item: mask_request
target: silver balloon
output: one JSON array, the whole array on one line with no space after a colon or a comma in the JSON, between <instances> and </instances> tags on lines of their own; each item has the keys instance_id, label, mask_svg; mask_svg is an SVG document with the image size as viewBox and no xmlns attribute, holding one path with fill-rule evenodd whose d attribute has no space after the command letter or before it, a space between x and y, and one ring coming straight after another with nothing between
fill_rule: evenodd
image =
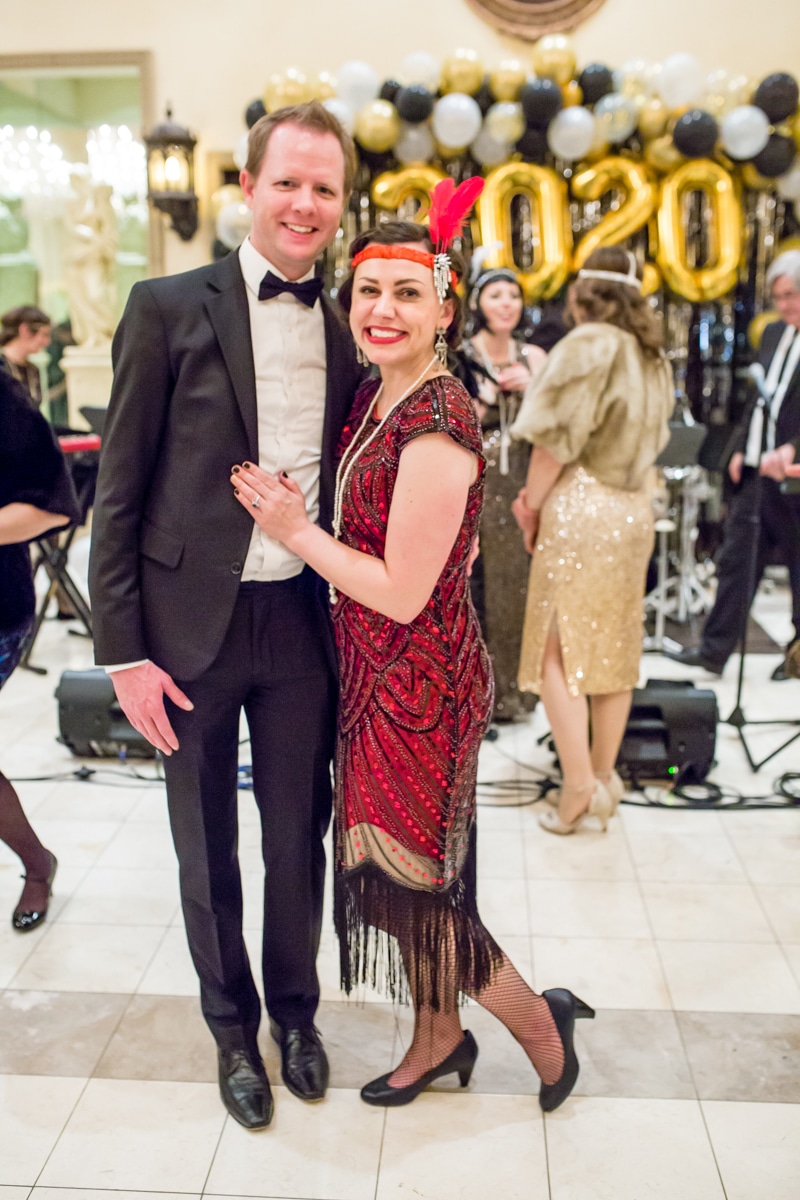
<instances>
[{"instance_id":1,"label":"silver balloon","mask_svg":"<svg viewBox=\"0 0 800 1200\"><path fill-rule=\"evenodd\" d=\"M779 195L783 198L794 201L800 200L800 162L797 162L788 173L776 179L775 181Z\"/></svg>"},{"instance_id":2,"label":"silver balloon","mask_svg":"<svg viewBox=\"0 0 800 1200\"><path fill-rule=\"evenodd\" d=\"M399 162L405 165L427 163L433 155L435 148L434 138L430 128L427 124L412 124L402 123L400 135L394 147L394 153Z\"/></svg>"},{"instance_id":3,"label":"silver balloon","mask_svg":"<svg viewBox=\"0 0 800 1200\"><path fill-rule=\"evenodd\" d=\"M248 153L248 145L249 133L244 133L240 138L234 151L233 156L234 162L236 166L240 171L244 169L246 165Z\"/></svg>"},{"instance_id":4,"label":"silver balloon","mask_svg":"<svg viewBox=\"0 0 800 1200\"><path fill-rule=\"evenodd\" d=\"M482 124L482 115L478 104L473 98L462 93L451 93L438 100L434 107L432 123L434 135L441 145L451 148L461 148L469 145L476 139Z\"/></svg>"},{"instance_id":5,"label":"silver balloon","mask_svg":"<svg viewBox=\"0 0 800 1200\"><path fill-rule=\"evenodd\" d=\"M219 240L227 247L232 250L239 247L250 231L252 223L252 212L243 202L233 202L224 206L218 214L216 224L216 233Z\"/></svg>"},{"instance_id":6,"label":"silver balloon","mask_svg":"<svg viewBox=\"0 0 800 1200\"><path fill-rule=\"evenodd\" d=\"M638 119L638 110L634 102L619 93L610 93L600 99L595 106L594 111L599 137L601 129L604 140L613 143L619 143L625 141L637 127Z\"/></svg>"},{"instance_id":7,"label":"silver balloon","mask_svg":"<svg viewBox=\"0 0 800 1200\"><path fill-rule=\"evenodd\" d=\"M473 158L482 166L491 167L503 164L510 158L512 150L511 143L496 140L492 135L485 121L476 139L471 143L470 150Z\"/></svg>"},{"instance_id":8,"label":"silver balloon","mask_svg":"<svg viewBox=\"0 0 800 1200\"><path fill-rule=\"evenodd\" d=\"M574 106L561 110L550 123L547 133L548 144L551 150L556 156L571 162L582 158L589 153L593 146L596 130L595 118L589 110L582 106Z\"/></svg>"},{"instance_id":9,"label":"silver balloon","mask_svg":"<svg viewBox=\"0 0 800 1200\"><path fill-rule=\"evenodd\" d=\"M355 119L353 110L342 100L336 97L322 101L323 106L333 115L334 115L347 133L353 135Z\"/></svg>"},{"instance_id":10,"label":"silver balloon","mask_svg":"<svg viewBox=\"0 0 800 1200\"><path fill-rule=\"evenodd\" d=\"M441 75L441 62L430 53L423 51L407 54L400 64L399 73L400 82L408 86L418 83L434 93L438 91Z\"/></svg>"},{"instance_id":11,"label":"silver balloon","mask_svg":"<svg viewBox=\"0 0 800 1200\"><path fill-rule=\"evenodd\" d=\"M769 141L770 131L769 119L761 109L751 105L743 105L734 109L723 117L720 127L720 139L722 147L731 157L742 161L754 158L765 148Z\"/></svg>"},{"instance_id":12,"label":"silver balloon","mask_svg":"<svg viewBox=\"0 0 800 1200\"><path fill-rule=\"evenodd\" d=\"M688 53L680 53L671 56L663 62L658 82L658 88L662 99L669 109L677 109L699 102L704 94L706 86L706 75L698 60Z\"/></svg>"},{"instance_id":13,"label":"silver balloon","mask_svg":"<svg viewBox=\"0 0 800 1200\"><path fill-rule=\"evenodd\" d=\"M380 82L376 73L370 65L362 61L354 60L343 64L337 74L337 96L354 112L358 112L377 96L380 88Z\"/></svg>"}]
</instances>

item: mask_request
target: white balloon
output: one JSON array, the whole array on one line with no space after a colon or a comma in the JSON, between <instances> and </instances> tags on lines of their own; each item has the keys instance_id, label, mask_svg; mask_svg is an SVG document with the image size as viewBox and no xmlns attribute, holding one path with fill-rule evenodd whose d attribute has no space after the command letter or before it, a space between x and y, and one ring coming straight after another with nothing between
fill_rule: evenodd
<instances>
[{"instance_id":1,"label":"white balloon","mask_svg":"<svg viewBox=\"0 0 800 1200\"><path fill-rule=\"evenodd\" d=\"M499 165L506 162L511 156L512 149L511 144L494 139L484 123L476 139L472 142L470 149L472 156L481 166L490 167Z\"/></svg>"},{"instance_id":2,"label":"white balloon","mask_svg":"<svg viewBox=\"0 0 800 1200\"><path fill-rule=\"evenodd\" d=\"M239 140L233 154L234 163L240 171L244 169L246 165L248 153L248 147L249 133L244 133Z\"/></svg>"},{"instance_id":3,"label":"white balloon","mask_svg":"<svg viewBox=\"0 0 800 1200\"><path fill-rule=\"evenodd\" d=\"M252 223L252 213L245 203L235 201L224 206L218 214L216 224L216 231L218 239L227 247L232 250L238 248L250 231Z\"/></svg>"},{"instance_id":4,"label":"white balloon","mask_svg":"<svg viewBox=\"0 0 800 1200\"><path fill-rule=\"evenodd\" d=\"M734 109L723 117L720 127L721 134L720 138L723 149L732 157L739 160L748 160L758 155L768 144L770 133L769 119L761 109L751 105L743 105Z\"/></svg>"},{"instance_id":5,"label":"white balloon","mask_svg":"<svg viewBox=\"0 0 800 1200\"><path fill-rule=\"evenodd\" d=\"M434 93L438 90L441 76L441 62L428 52L420 51L407 55L401 62L399 72L399 81L406 86L417 84L423 85L430 91Z\"/></svg>"},{"instance_id":6,"label":"white balloon","mask_svg":"<svg viewBox=\"0 0 800 1200\"><path fill-rule=\"evenodd\" d=\"M459 148L469 145L476 139L482 124L482 115L478 104L473 98L462 93L450 93L437 101L434 107L432 120L434 135L441 145L450 148Z\"/></svg>"},{"instance_id":7,"label":"white balloon","mask_svg":"<svg viewBox=\"0 0 800 1200\"><path fill-rule=\"evenodd\" d=\"M428 162L433 155L435 148L434 138L430 128L426 123L416 124L402 123L400 135L394 149L394 154L403 165Z\"/></svg>"},{"instance_id":8,"label":"white balloon","mask_svg":"<svg viewBox=\"0 0 800 1200\"><path fill-rule=\"evenodd\" d=\"M658 86L661 97L668 108L674 109L697 103L704 96L706 81L705 73L701 65L693 55L681 53L670 56L664 61L658 80Z\"/></svg>"},{"instance_id":9,"label":"white balloon","mask_svg":"<svg viewBox=\"0 0 800 1200\"><path fill-rule=\"evenodd\" d=\"M584 157L592 149L596 131L596 122L591 112L583 106L573 106L561 110L550 123L547 132L548 145L556 156L569 161L575 161Z\"/></svg>"},{"instance_id":10,"label":"white balloon","mask_svg":"<svg viewBox=\"0 0 800 1200\"><path fill-rule=\"evenodd\" d=\"M380 89L380 82L376 73L370 65L362 61L354 60L344 64L337 73L337 95L353 112L358 112L377 96Z\"/></svg>"},{"instance_id":11,"label":"white balloon","mask_svg":"<svg viewBox=\"0 0 800 1200\"><path fill-rule=\"evenodd\" d=\"M795 201L800 201L800 162L797 162L789 172L775 180L779 195L783 198Z\"/></svg>"},{"instance_id":12,"label":"white balloon","mask_svg":"<svg viewBox=\"0 0 800 1200\"><path fill-rule=\"evenodd\" d=\"M598 130L602 129L604 140L614 143L624 142L633 132L638 125L638 111L635 103L619 93L610 93L600 99L595 106L594 113Z\"/></svg>"},{"instance_id":13,"label":"white balloon","mask_svg":"<svg viewBox=\"0 0 800 1200\"><path fill-rule=\"evenodd\" d=\"M322 101L323 106L333 115L334 115L348 134L353 135L355 119L353 110L343 101L337 97L333 97Z\"/></svg>"}]
</instances>

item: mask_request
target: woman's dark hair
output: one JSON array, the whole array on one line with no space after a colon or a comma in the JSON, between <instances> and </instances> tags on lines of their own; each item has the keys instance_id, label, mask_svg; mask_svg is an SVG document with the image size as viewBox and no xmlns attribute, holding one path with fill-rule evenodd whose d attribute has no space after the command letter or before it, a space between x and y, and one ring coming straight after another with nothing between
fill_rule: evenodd
<instances>
[{"instance_id":1,"label":"woman's dark hair","mask_svg":"<svg viewBox=\"0 0 800 1200\"><path fill-rule=\"evenodd\" d=\"M512 271L504 268L488 269L480 275L470 294L470 304L469 333L473 335L483 329L489 328L488 322L481 306L480 300L485 288L493 284L504 282L517 286L522 304L519 321L511 332L513 334L521 330L526 324L526 317L523 291L518 279Z\"/></svg>"},{"instance_id":2,"label":"woman's dark hair","mask_svg":"<svg viewBox=\"0 0 800 1200\"><path fill-rule=\"evenodd\" d=\"M572 283L569 293L571 305L579 310L583 320L590 322L608 323L635 335L644 354L649 357L657 357L663 349L663 333L657 317L647 299L634 287L621 281L591 278L578 278ZM618 247L605 247L596 250L587 258L585 269L607 271L626 275L630 272L631 259L627 251ZM642 280L642 266L636 264L637 279Z\"/></svg>"},{"instance_id":3,"label":"woman's dark hair","mask_svg":"<svg viewBox=\"0 0 800 1200\"><path fill-rule=\"evenodd\" d=\"M434 248L426 227L415 222L403 221L388 221L358 236L350 246L350 260L370 245L419 244L424 251L433 252ZM449 347L454 350L461 344L463 325L463 302L451 285L445 298L454 301L454 317L445 335ZM349 314L352 302L353 274L352 270L338 292L338 301L345 313ZM463 278L464 266L461 256L452 250L448 251L453 270L459 279Z\"/></svg>"},{"instance_id":4,"label":"woman's dark hair","mask_svg":"<svg viewBox=\"0 0 800 1200\"><path fill-rule=\"evenodd\" d=\"M9 310L0 317L0 347L19 337L21 325L26 324L33 334L41 328L51 325L51 319L44 311L33 305L22 305Z\"/></svg>"}]
</instances>

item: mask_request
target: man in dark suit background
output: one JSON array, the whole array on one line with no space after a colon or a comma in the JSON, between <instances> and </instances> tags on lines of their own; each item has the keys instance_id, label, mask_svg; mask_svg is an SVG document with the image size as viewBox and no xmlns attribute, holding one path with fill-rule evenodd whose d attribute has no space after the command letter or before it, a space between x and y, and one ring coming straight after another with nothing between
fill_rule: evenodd
<instances>
[{"instance_id":1,"label":"man in dark suit background","mask_svg":"<svg viewBox=\"0 0 800 1200\"><path fill-rule=\"evenodd\" d=\"M717 564L717 594L698 648L683 650L669 656L685 665L698 666L719 675L739 640L745 611L749 611L754 596L747 591L752 538L758 536L758 558L755 585L761 580L770 546L779 545L789 574L795 639L800 638L800 496L785 493L786 467L792 463L800 435L800 251L788 251L776 258L767 275L774 305L782 319L765 327L758 357L765 374L765 388L772 400L766 418L766 438L762 443L762 412L754 399L745 414L738 446L729 463L729 474L736 487L725 528L723 544ZM788 678L784 662L777 667L771 678L778 680ZM759 480L761 501L756 513Z\"/></svg>"},{"instance_id":2,"label":"man in dark suit background","mask_svg":"<svg viewBox=\"0 0 800 1200\"><path fill-rule=\"evenodd\" d=\"M319 1099L327 1089L328 1063L313 1021L320 994L315 962L320 936L325 863L322 841L331 816L330 769L335 724L335 675L327 593L317 576L260 530L230 491L231 467L252 460L274 474L285 471L302 485L309 512L329 529L333 506L335 449L360 376L352 341L314 276L314 263L337 232L355 169L354 143L322 105L314 103L264 116L252 129L241 185L253 215L252 231L238 251L209 267L135 285L113 342L115 378L105 431L95 507L90 576L97 663L108 668L121 706L133 725L164 754L168 802L189 945L200 981L202 1010L218 1046L220 1091L228 1111L247 1128L264 1127L272 1117L272 1096L256 1042L261 1010L242 935L242 893L237 851L237 773L240 712L244 709L250 733L255 799L260 812L265 870L263 980L272 1033L281 1046L283 1082L302 1099Z\"/></svg>"}]
</instances>

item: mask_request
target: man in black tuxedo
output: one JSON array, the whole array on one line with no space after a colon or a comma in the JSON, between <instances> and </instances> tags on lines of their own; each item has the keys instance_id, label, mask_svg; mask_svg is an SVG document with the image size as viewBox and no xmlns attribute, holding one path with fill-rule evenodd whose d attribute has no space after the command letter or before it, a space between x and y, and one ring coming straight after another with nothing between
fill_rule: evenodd
<instances>
[{"instance_id":1,"label":"man in black tuxedo","mask_svg":"<svg viewBox=\"0 0 800 1200\"><path fill-rule=\"evenodd\" d=\"M748 409L740 431L739 447L730 460L729 474L736 487L724 533L724 541L717 565L717 597L705 625L699 648L680 651L669 656L686 665L699 666L719 675L739 641L744 615L752 603L753 594L748 594L748 571L753 537L758 536L758 558L755 585L760 581L771 545L780 546L788 570L792 597L795 639L800 638L800 497L785 492L786 467L793 461L796 443L800 440L800 251L788 251L777 257L766 276L780 320L765 327L758 357L765 374L765 389L771 397L763 441L762 412L754 399ZM778 680L788 678L784 662L777 667L771 678ZM760 506L756 513L756 500L760 481Z\"/></svg>"},{"instance_id":2,"label":"man in black tuxedo","mask_svg":"<svg viewBox=\"0 0 800 1200\"><path fill-rule=\"evenodd\" d=\"M333 508L335 448L360 378L353 343L314 276L315 261L337 232L356 166L353 142L323 106L314 103L264 116L252 129L241 186L253 214L252 231L239 250L214 265L135 285L113 342L114 383L105 430L95 507L90 576L97 663L107 667L127 718L164 754L168 802L189 945L200 981L202 1010L218 1045L221 1098L232 1115L248 1128L264 1127L272 1117L272 1097L256 1042L261 1010L242 935L242 893L237 851L237 776L240 711L249 725L255 799L261 814L264 865L263 981L272 1034L281 1045L283 1082L302 1099L320 1099L327 1087L328 1063L313 1021L320 994L315 962L320 936L325 864L323 841L331 813L330 770L335 724L335 665L325 587L304 564L263 534L232 494L229 479L233 465L253 460L272 473L287 472L303 487L309 512L330 529Z\"/></svg>"}]
</instances>

